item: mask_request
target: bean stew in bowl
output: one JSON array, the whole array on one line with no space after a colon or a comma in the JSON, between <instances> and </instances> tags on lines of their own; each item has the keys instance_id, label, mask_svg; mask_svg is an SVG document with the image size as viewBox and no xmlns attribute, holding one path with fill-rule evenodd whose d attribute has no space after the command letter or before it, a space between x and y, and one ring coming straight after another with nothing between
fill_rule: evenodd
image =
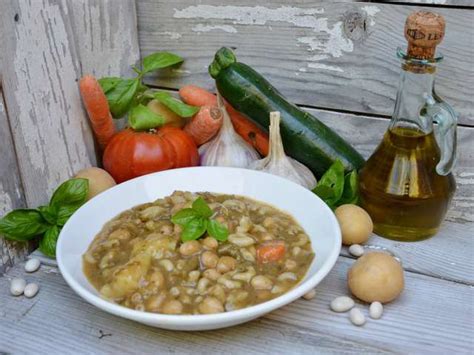
<instances>
[{"instance_id":1,"label":"bean stew in bowl","mask_svg":"<svg viewBox=\"0 0 474 355\"><path fill-rule=\"evenodd\" d=\"M292 216L268 204L237 195L175 191L171 195L153 202L139 205L120 214L104 225L83 256L83 270L88 280L98 291L103 298L131 309L155 313L193 315L227 312L249 307L276 298L294 288L304 277L315 256L309 237Z\"/></svg>"}]
</instances>

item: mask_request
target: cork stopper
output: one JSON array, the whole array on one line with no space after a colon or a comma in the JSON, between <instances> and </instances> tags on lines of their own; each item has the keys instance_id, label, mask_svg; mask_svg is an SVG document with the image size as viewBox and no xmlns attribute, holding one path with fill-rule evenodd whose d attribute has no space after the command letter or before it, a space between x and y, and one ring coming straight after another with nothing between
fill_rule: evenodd
<instances>
[{"instance_id":1,"label":"cork stopper","mask_svg":"<svg viewBox=\"0 0 474 355\"><path fill-rule=\"evenodd\" d=\"M432 12L422 11L417 11L410 14L406 20L405 29L405 37L408 42L407 56L419 59L430 59L434 58L437 45L443 40L445 32L445 21L443 16Z\"/></svg>"}]
</instances>

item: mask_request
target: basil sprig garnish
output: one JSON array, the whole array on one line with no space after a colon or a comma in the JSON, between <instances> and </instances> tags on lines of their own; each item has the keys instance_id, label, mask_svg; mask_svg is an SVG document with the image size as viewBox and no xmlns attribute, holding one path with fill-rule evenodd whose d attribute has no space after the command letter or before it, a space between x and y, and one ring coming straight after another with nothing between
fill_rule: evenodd
<instances>
[{"instance_id":1,"label":"basil sprig garnish","mask_svg":"<svg viewBox=\"0 0 474 355\"><path fill-rule=\"evenodd\" d=\"M358 178L357 171L353 170L353 171L344 175L344 165L337 159L330 167L321 178L316 186L312 191L317 195L332 209L334 209L343 204L357 204L359 199L358 182Z\"/></svg>"},{"instance_id":2,"label":"basil sprig garnish","mask_svg":"<svg viewBox=\"0 0 474 355\"><path fill-rule=\"evenodd\" d=\"M86 201L89 188L88 180L81 178L74 178L66 181L59 186L53 194L48 205L39 207L36 209L19 209L11 211L0 220L0 234L4 235L6 239L25 242L33 239L37 237L41 238L39 249L46 255L50 257L55 257L56 245L58 237L62 227L77 209Z\"/></svg>"},{"instance_id":3,"label":"basil sprig garnish","mask_svg":"<svg viewBox=\"0 0 474 355\"><path fill-rule=\"evenodd\" d=\"M105 77L98 80L107 99L110 111L114 118L120 118L128 114L129 122L130 126L136 130L146 130L164 125L165 119L161 116L151 111L146 105L150 100L156 99L179 116L186 118L191 117L199 111L199 107L190 106L175 98L168 93L163 91L152 90L143 84L143 76L153 71L170 67L179 64L183 62L183 58L175 54L167 52L157 52L144 57L140 68L132 66L137 75L135 78L128 79L117 77Z\"/></svg>"},{"instance_id":4,"label":"basil sprig garnish","mask_svg":"<svg viewBox=\"0 0 474 355\"><path fill-rule=\"evenodd\" d=\"M182 226L183 230L181 234L181 239L183 242L197 239L204 235L206 231L212 237L219 241L223 241L227 240L229 232L225 226L216 220L211 218L213 214L212 210L204 200L202 197L198 197L193 203L191 208L182 209L172 216L171 221L175 224Z\"/></svg>"}]
</instances>

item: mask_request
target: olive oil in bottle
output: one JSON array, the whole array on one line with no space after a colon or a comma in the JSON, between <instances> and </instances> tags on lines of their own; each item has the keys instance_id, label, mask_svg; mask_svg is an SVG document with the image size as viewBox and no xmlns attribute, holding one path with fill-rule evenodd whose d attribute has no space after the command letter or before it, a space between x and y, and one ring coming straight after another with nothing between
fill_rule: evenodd
<instances>
[{"instance_id":1,"label":"olive oil in bottle","mask_svg":"<svg viewBox=\"0 0 474 355\"><path fill-rule=\"evenodd\" d=\"M425 239L436 233L445 215L455 189L455 182L451 172L456 156L456 116L452 109L434 93L434 75L436 71L436 64L443 58L434 56L436 45L441 42L444 35L444 19L437 14L426 12L415 12L408 17L405 29L405 35L409 43L406 54L399 50L399 56L402 60L402 73L394 112L390 125L381 142L360 173L360 189L361 205L370 215L373 220L375 233L388 238L403 241L415 241ZM433 121L438 122L438 127L433 132Z\"/></svg>"}]
</instances>

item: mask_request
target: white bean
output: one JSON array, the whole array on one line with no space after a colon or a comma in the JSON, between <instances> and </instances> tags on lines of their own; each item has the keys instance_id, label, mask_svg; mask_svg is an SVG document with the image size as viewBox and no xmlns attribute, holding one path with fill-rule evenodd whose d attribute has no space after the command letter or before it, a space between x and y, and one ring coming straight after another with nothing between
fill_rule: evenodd
<instances>
[{"instance_id":1,"label":"white bean","mask_svg":"<svg viewBox=\"0 0 474 355\"><path fill-rule=\"evenodd\" d=\"M25 271L31 273L36 271L39 269L40 265L41 264L39 259L33 258L27 261L25 265Z\"/></svg>"},{"instance_id":2,"label":"white bean","mask_svg":"<svg viewBox=\"0 0 474 355\"><path fill-rule=\"evenodd\" d=\"M236 245L240 247L246 247L255 244L255 240L251 237L246 234L242 233L237 233L239 234L233 234L229 235L228 240L231 243Z\"/></svg>"},{"instance_id":3,"label":"white bean","mask_svg":"<svg viewBox=\"0 0 474 355\"><path fill-rule=\"evenodd\" d=\"M310 291L304 295L303 296L304 299L306 300L310 300L314 298L316 294L316 293L315 289L314 289Z\"/></svg>"},{"instance_id":4,"label":"white bean","mask_svg":"<svg viewBox=\"0 0 474 355\"><path fill-rule=\"evenodd\" d=\"M251 285L252 285L254 289L261 290L268 290L272 289L273 285L273 282L267 277L263 275L258 275L254 277L253 277L251 281Z\"/></svg>"},{"instance_id":5,"label":"white bean","mask_svg":"<svg viewBox=\"0 0 474 355\"><path fill-rule=\"evenodd\" d=\"M38 292L39 291L39 287L38 284L34 283L29 283L31 284L27 284L24 290L24 293L25 297L29 298L33 298Z\"/></svg>"},{"instance_id":6,"label":"white bean","mask_svg":"<svg viewBox=\"0 0 474 355\"><path fill-rule=\"evenodd\" d=\"M354 244L350 246L348 250L350 254L356 257L359 257L363 255L364 253L364 249L361 245L357 244Z\"/></svg>"},{"instance_id":7,"label":"white bean","mask_svg":"<svg viewBox=\"0 0 474 355\"><path fill-rule=\"evenodd\" d=\"M290 280L293 281L297 280L297 276L294 273L290 272L286 272L281 274L280 274L277 279L280 281L286 281Z\"/></svg>"},{"instance_id":8,"label":"white bean","mask_svg":"<svg viewBox=\"0 0 474 355\"><path fill-rule=\"evenodd\" d=\"M330 307L334 312L346 312L350 310L350 309L354 307L355 303L350 297L345 296L341 296L336 298L331 302Z\"/></svg>"},{"instance_id":9,"label":"white bean","mask_svg":"<svg viewBox=\"0 0 474 355\"><path fill-rule=\"evenodd\" d=\"M372 303L371 304L369 308L369 314L371 318L375 319L379 319L382 317L383 311L383 306L380 302L376 301Z\"/></svg>"},{"instance_id":10,"label":"white bean","mask_svg":"<svg viewBox=\"0 0 474 355\"><path fill-rule=\"evenodd\" d=\"M350 320L353 324L357 326L361 326L365 324L366 320L365 316L359 308L352 308L349 315Z\"/></svg>"},{"instance_id":11,"label":"white bean","mask_svg":"<svg viewBox=\"0 0 474 355\"><path fill-rule=\"evenodd\" d=\"M10 291L13 296L18 296L22 294L23 294L24 291L26 286L26 281L23 279L19 278L15 278L11 280L10 287Z\"/></svg>"}]
</instances>

